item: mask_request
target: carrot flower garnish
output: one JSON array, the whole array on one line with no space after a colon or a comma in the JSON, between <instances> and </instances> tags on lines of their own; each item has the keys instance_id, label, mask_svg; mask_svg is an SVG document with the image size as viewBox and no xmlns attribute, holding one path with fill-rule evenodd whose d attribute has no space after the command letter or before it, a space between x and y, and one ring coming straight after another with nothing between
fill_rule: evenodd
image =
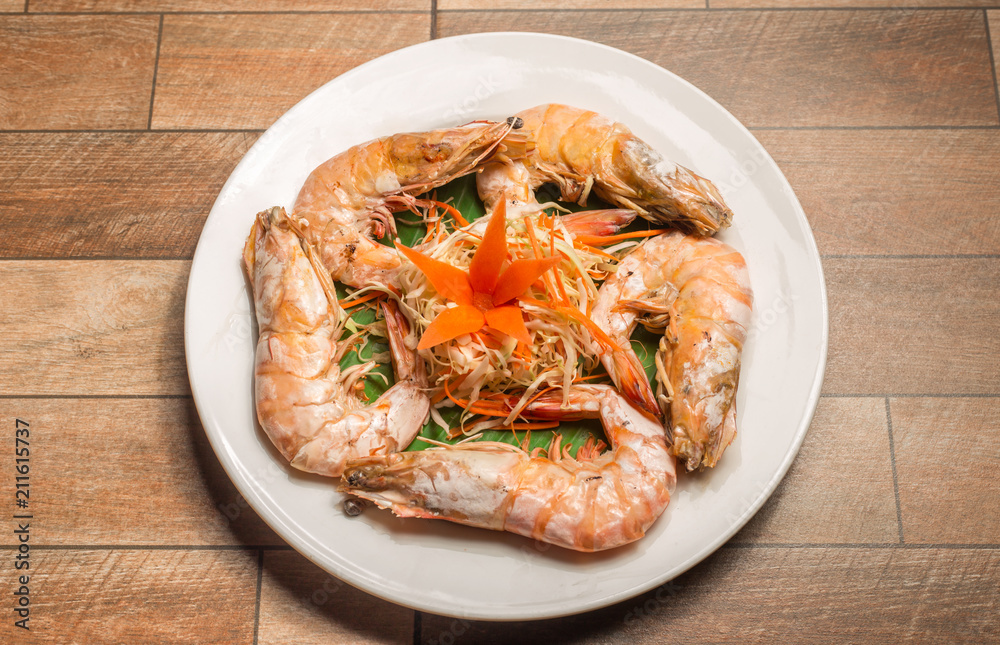
<instances>
[{"instance_id":1,"label":"carrot flower garnish","mask_svg":"<svg viewBox=\"0 0 1000 645\"><path fill-rule=\"evenodd\" d=\"M418 345L418 349L426 349L466 334L474 333L487 326L527 344L531 339L523 320L522 312L515 298L522 295L543 273L561 262L559 257L514 260L504 269L507 253L505 200L500 200L488 223L486 231L467 272L397 243L398 250L422 271L439 294L456 305L443 310L425 330Z\"/></svg>"}]
</instances>

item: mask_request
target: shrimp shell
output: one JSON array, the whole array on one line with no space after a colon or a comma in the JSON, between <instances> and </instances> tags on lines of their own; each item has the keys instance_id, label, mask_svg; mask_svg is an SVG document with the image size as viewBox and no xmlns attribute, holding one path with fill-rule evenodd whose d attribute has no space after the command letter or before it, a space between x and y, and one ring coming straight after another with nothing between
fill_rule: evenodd
<instances>
[{"instance_id":1,"label":"shrimp shell","mask_svg":"<svg viewBox=\"0 0 1000 645\"><path fill-rule=\"evenodd\" d=\"M623 346L623 351L604 355L601 360L622 392L633 392L649 386L644 374L633 369L639 362L628 341L640 313L654 315L666 324L657 358L661 380L661 399L669 402L669 427L675 455L684 460L687 470L713 466L736 435L735 396L738 384L741 354L750 321L752 297L745 259L733 248L713 238L700 238L673 231L645 241L621 261L616 272L602 284L591 318ZM633 382L640 377L645 383Z\"/></svg>"},{"instance_id":2,"label":"shrimp shell","mask_svg":"<svg viewBox=\"0 0 1000 645\"><path fill-rule=\"evenodd\" d=\"M573 389L571 409L565 413L574 418L600 416L613 450L590 460L577 460L560 454L557 446L548 457L533 456L511 445L476 441L459 446L360 459L348 463L342 479L344 490L385 508L390 508L397 516L444 519L476 527L507 531L571 549L588 552L615 548L641 538L666 507L676 482L675 462L666 445L662 426L644 415L608 386L584 386ZM549 399L556 406L562 395Z\"/></svg>"},{"instance_id":3,"label":"shrimp shell","mask_svg":"<svg viewBox=\"0 0 1000 645\"><path fill-rule=\"evenodd\" d=\"M480 195L490 208L505 190L515 203L534 204L533 190L546 183L554 183L561 189L561 199L585 206L591 192L611 204L634 211L647 220L701 235L712 235L730 225L732 213L714 184L684 167L667 160L623 125L595 112L559 104L544 104L518 113L524 128L535 138L535 150L522 162L488 164L477 180Z\"/></svg>"},{"instance_id":4,"label":"shrimp shell","mask_svg":"<svg viewBox=\"0 0 1000 645\"><path fill-rule=\"evenodd\" d=\"M505 122L479 121L456 127L425 132L395 134L354 146L323 163L309 175L299 193L293 208L293 218L303 230L306 241L318 250L320 259L333 280L355 287L375 284L395 286L400 260L394 248L381 245L372 239L395 231L392 213L416 205L416 196L476 170L481 163L494 158L506 160L521 158L533 147L526 135L514 129L519 123L512 118Z\"/></svg>"},{"instance_id":5,"label":"shrimp shell","mask_svg":"<svg viewBox=\"0 0 1000 645\"><path fill-rule=\"evenodd\" d=\"M403 343L409 327L393 303L384 306L397 383L371 405L361 401L353 394L350 375L342 374L337 360L352 340L341 341L340 311L332 284L310 246L304 242L296 225L288 219L283 209L277 207L258 214L244 252L244 262L252 284L257 319L260 330L255 359L255 397L258 420L271 441L294 468L327 476L339 476L348 458L393 452L406 447L418 432L429 410L424 367L418 356Z\"/></svg>"}]
</instances>

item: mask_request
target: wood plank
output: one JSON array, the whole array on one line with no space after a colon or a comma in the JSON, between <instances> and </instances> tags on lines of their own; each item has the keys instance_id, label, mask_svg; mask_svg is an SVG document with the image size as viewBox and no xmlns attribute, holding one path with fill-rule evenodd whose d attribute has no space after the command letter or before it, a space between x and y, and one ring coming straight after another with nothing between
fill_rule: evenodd
<instances>
[{"instance_id":1,"label":"wood plank","mask_svg":"<svg viewBox=\"0 0 1000 645\"><path fill-rule=\"evenodd\" d=\"M254 133L0 133L0 148L7 152L0 160L0 185L5 193L0 208L6 234L0 241L0 257L109 257L174 258L192 256L203 225L215 199L232 170L259 136Z\"/></svg>"},{"instance_id":2,"label":"wood plank","mask_svg":"<svg viewBox=\"0 0 1000 645\"><path fill-rule=\"evenodd\" d=\"M1000 636L1000 550L876 548L724 548L691 571L656 590L608 608L571 617L533 622L488 623L422 614L422 642L426 645L474 643L478 644L536 642L624 644L703 642L765 643L790 642L992 643Z\"/></svg>"},{"instance_id":3,"label":"wood plank","mask_svg":"<svg viewBox=\"0 0 1000 645\"><path fill-rule=\"evenodd\" d=\"M285 544L245 503L218 462L201 426L191 398L174 399L0 399L3 419L20 419L29 423L30 495L27 508L44 528L44 545L264 545ZM14 477L0 479L0 496L14 500ZM8 532L0 537L0 544L16 544L16 536Z\"/></svg>"},{"instance_id":4,"label":"wood plank","mask_svg":"<svg viewBox=\"0 0 1000 645\"><path fill-rule=\"evenodd\" d=\"M409 644L413 642L414 611L369 595L327 574L298 553L291 551L266 551L264 557L264 571L262 580L258 642L262 645L291 643L302 644L350 643L354 644L383 643Z\"/></svg>"},{"instance_id":5,"label":"wood plank","mask_svg":"<svg viewBox=\"0 0 1000 645\"><path fill-rule=\"evenodd\" d=\"M183 350L183 306L190 261L0 261L0 311L0 336L12 340L0 356L0 391L7 395L111 395L188 394L189 388Z\"/></svg>"},{"instance_id":6,"label":"wood plank","mask_svg":"<svg viewBox=\"0 0 1000 645\"><path fill-rule=\"evenodd\" d=\"M0 0L0 12L23 13L25 8L25 2L22 0Z\"/></svg>"},{"instance_id":7,"label":"wood plank","mask_svg":"<svg viewBox=\"0 0 1000 645\"><path fill-rule=\"evenodd\" d=\"M821 131L759 131L754 133L788 177L808 217L822 254L1000 254L1000 219L988 215L1000 211L1000 168L994 161L1000 157L1000 130Z\"/></svg>"},{"instance_id":8,"label":"wood plank","mask_svg":"<svg viewBox=\"0 0 1000 645\"><path fill-rule=\"evenodd\" d=\"M249 551L123 550L44 550L33 547L31 551L28 587L30 601L29 632L15 626L10 602L0 628L0 641L27 645L37 643L252 643L257 571L257 552ZM20 587L15 578L26 573L4 565L0 580L7 595ZM13 560L13 551L3 549L0 554L6 560ZM45 525L33 526L42 540Z\"/></svg>"},{"instance_id":9,"label":"wood plank","mask_svg":"<svg viewBox=\"0 0 1000 645\"><path fill-rule=\"evenodd\" d=\"M257 133L0 133L0 146L10 153L0 160L0 184L6 192L0 211L9 233L0 243L0 257L75 256L174 257L191 256L207 212L228 174L257 138ZM1000 156L1000 133L993 131L933 130L898 132L874 131L761 131L756 134L786 174L808 214L822 253L997 253L1000 249L1000 221L981 214L1000 210L1000 169L990 161Z\"/></svg>"},{"instance_id":10,"label":"wood plank","mask_svg":"<svg viewBox=\"0 0 1000 645\"><path fill-rule=\"evenodd\" d=\"M987 17L988 27L992 45L994 82L996 86L1000 73L997 69L997 61L1000 61L1000 10L987 11ZM997 98L998 104L998 109L1000 109L1000 94Z\"/></svg>"},{"instance_id":11,"label":"wood plank","mask_svg":"<svg viewBox=\"0 0 1000 645\"><path fill-rule=\"evenodd\" d=\"M1000 398L903 398L890 400L900 500L905 541L912 543L1000 543L1000 481L996 475L1000 459Z\"/></svg>"},{"instance_id":12,"label":"wood plank","mask_svg":"<svg viewBox=\"0 0 1000 645\"><path fill-rule=\"evenodd\" d=\"M746 527L733 538L733 542L800 543L893 543L898 541L898 525L884 400L879 398L822 398L802 448L778 489Z\"/></svg>"},{"instance_id":13,"label":"wood plank","mask_svg":"<svg viewBox=\"0 0 1000 645\"><path fill-rule=\"evenodd\" d=\"M100 129L145 128L148 121L159 24L157 16L30 16L0 15L0 98L0 129Z\"/></svg>"},{"instance_id":14,"label":"wood plank","mask_svg":"<svg viewBox=\"0 0 1000 645\"><path fill-rule=\"evenodd\" d=\"M823 389L825 393L992 394L1000 393L1000 338L997 333L997 321L1000 317L1000 258L953 259L891 259L826 258L823 263L828 289L830 317L829 359Z\"/></svg>"},{"instance_id":15,"label":"wood plank","mask_svg":"<svg viewBox=\"0 0 1000 645\"><path fill-rule=\"evenodd\" d=\"M711 9L742 8L792 8L796 9L817 8L916 8L927 7L931 8L950 7L980 7L995 6L995 0L711 0Z\"/></svg>"},{"instance_id":16,"label":"wood plank","mask_svg":"<svg viewBox=\"0 0 1000 645\"><path fill-rule=\"evenodd\" d=\"M324 12L354 10L384 11L393 10L430 10L430 0L378 0L374 1L356 0L31 0L30 12L223 12L227 11L250 12L274 12L307 11Z\"/></svg>"},{"instance_id":17,"label":"wood plank","mask_svg":"<svg viewBox=\"0 0 1000 645\"><path fill-rule=\"evenodd\" d=\"M615 0L611 2L603 0L495 0L489 4L489 8L495 10L526 9L530 10L551 9L612 9L616 10L633 9L651 9L674 8L704 9L706 5L705 0ZM483 9L483 4L474 0L438 0L437 7L439 11L446 10L456 10Z\"/></svg>"},{"instance_id":18,"label":"wood plank","mask_svg":"<svg viewBox=\"0 0 1000 645\"><path fill-rule=\"evenodd\" d=\"M362 14L290 14L254 15L169 15L165 18L153 117L154 128L264 128L313 90L347 70L387 52L429 39L430 20L428 14Z\"/></svg>"},{"instance_id":19,"label":"wood plank","mask_svg":"<svg viewBox=\"0 0 1000 645\"><path fill-rule=\"evenodd\" d=\"M845 126L996 125L998 118L982 11L711 11L681 12L440 12L437 29L440 37L472 32L518 30L556 33L593 40L635 53L689 80L712 96L748 126Z\"/></svg>"}]
</instances>

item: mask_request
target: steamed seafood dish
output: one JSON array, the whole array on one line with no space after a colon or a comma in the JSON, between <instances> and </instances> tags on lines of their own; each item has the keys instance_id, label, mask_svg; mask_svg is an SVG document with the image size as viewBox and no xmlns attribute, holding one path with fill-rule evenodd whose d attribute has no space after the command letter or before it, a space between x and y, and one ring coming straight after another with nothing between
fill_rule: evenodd
<instances>
[{"instance_id":1,"label":"steamed seafood dish","mask_svg":"<svg viewBox=\"0 0 1000 645\"><path fill-rule=\"evenodd\" d=\"M479 121L448 129L391 135L350 148L322 164L307 178L291 210L273 206L256 215L244 252L260 332L255 359L255 402L262 429L291 466L338 479L342 491L404 517L446 519L471 526L508 531L571 549L598 552L641 538L669 504L678 473L714 467L737 434L736 392L753 299L746 264L740 253L711 236L730 225L733 214L712 182L664 158L622 124L583 109L549 103L496 122ZM438 188L471 174L482 205L476 214L436 195ZM560 429L589 422L604 430L569 445ZM351 314L363 308L371 315L363 325ZM375 352L372 339L383 340L389 351ZM366 386L381 379L383 385L373 397ZM385 378L378 364L391 365L393 378ZM401 240L403 223L417 232Z\"/></svg>"}]
</instances>

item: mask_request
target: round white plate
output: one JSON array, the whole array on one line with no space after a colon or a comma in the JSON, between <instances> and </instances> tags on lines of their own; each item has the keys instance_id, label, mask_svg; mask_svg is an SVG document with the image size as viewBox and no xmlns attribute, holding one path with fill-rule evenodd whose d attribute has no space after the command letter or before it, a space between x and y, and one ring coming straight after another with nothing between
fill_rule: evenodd
<instances>
[{"instance_id":1,"label":"round white plate","mask_svg":"<svg viewBox=\"0 0 1000 645\"><path fill-rule=\"evenodd\" d=\"M581 612L625 600L673 578L706 557L742 527L775 489L798 450L815 409L824 370L827 344L827 309L819 256L804 213L779 169L752 135L722 107L692 85L648 61L600 44L551 35L498 33L435 40L389 54L361 66L324 85L285 114L255 144L229 178L208 217L193 260L185 311L185 346L192 391L202 422L220 461L245 499L285 541L328 572L370 593L419 610L473 619L537 619ZM579 554L508 534L473 529L444 522L398 519L372 508L359 518L345 517L334 481L297 472L284 462L257 425L251 393L254 344L251 302L239 258L255 212L277 204L290 208L300 186L313 167L350 146L390 133L447 127L480 118L501 119L520 110L549 101L595 110L622 122L665 155L715 181L735 213L734 225L720 236L746 256L755 295L753 326L745 349L738 401L739 435L714 471L681 477L673 501L645 538L629 546L598 554Z\"/></svg>"}]
</instances>

